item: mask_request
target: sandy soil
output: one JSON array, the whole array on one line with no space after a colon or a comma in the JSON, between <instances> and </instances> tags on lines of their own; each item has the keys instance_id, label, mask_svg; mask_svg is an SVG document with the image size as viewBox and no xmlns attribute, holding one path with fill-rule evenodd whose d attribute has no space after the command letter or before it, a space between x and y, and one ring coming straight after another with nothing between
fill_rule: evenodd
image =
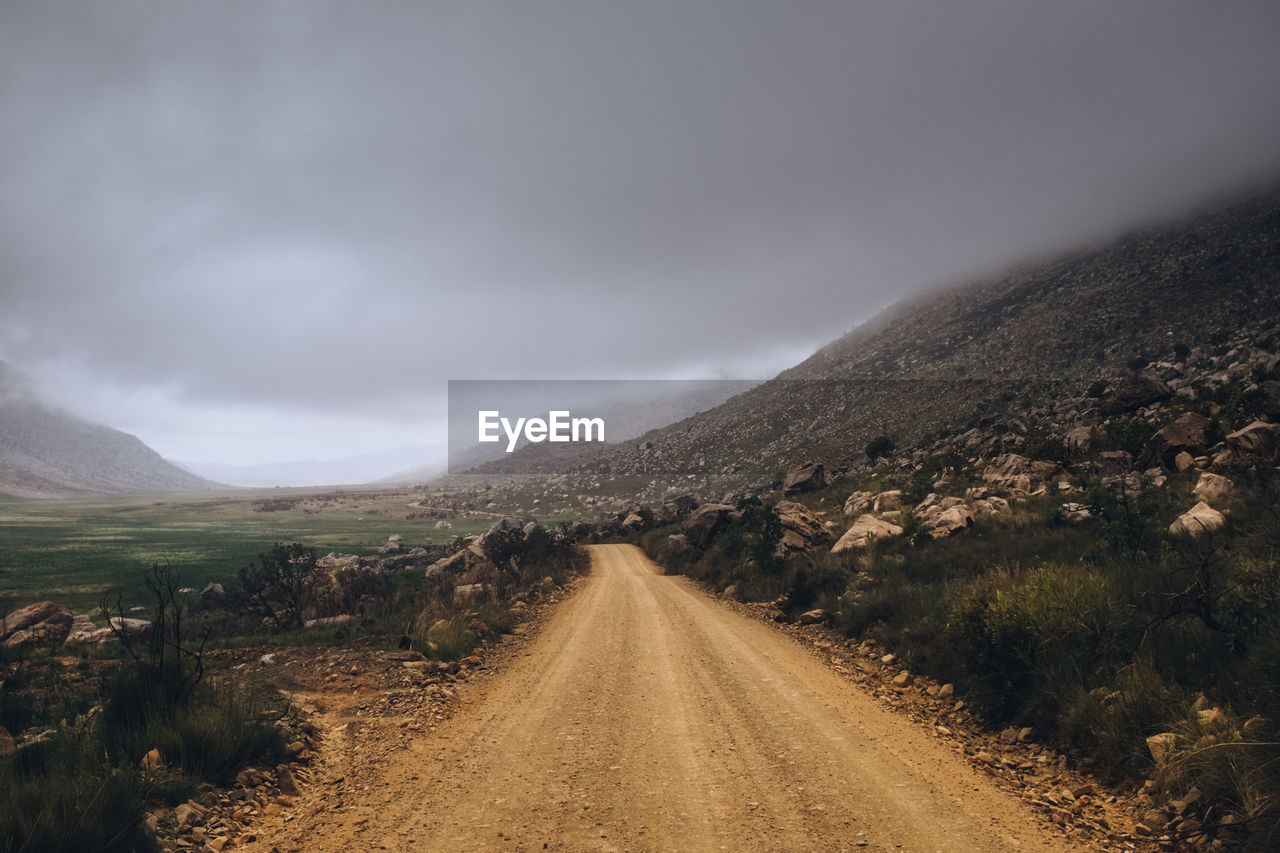
<instances>
[{"instance_id":1,"label":"sandy soil","mask_svg":"<svg viewBox=\"0 0 1280 853\"><path fill-rule=\"evenodd\" d=\"M593 573L534 639L518 647L496 670L467 682L447 719L437 716L431 725L361 726L359 706L329 732L324 750L334 755L289 813L258 826L256 842L237 849L290 851L413 850L808 850L1021 851L1074 849L1015 796L1002 790L958 754L829 669L792 639L707 597L681 577L665 577L631 545L592 546Z\"/></svg>"}]
</instances>

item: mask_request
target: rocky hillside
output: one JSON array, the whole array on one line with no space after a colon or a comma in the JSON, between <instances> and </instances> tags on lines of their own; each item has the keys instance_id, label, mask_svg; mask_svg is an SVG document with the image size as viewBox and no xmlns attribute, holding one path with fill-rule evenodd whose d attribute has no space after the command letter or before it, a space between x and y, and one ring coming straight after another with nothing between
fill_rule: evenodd
<instances>
[{"instance_id":1,"label":"rocky hillside","mask_svg":"<svg viewBox=\"0 0 1280 853\"><path fill-rule=\"evenodd\" d=\"M0 361L0 494L18 497L44 497L85 493L108 493L203 490L213 484L170 463L136 437L102 425L91 423L43 403L24 377Z\"/></svg>"},{"instance_id":2,"label":"rocky hillside","mask_svg":"<svg viewBox=\"0 0 1280 853\"><path fill-rule=\"evenodd\" d=\"M810 460L841 472L857 466L870 439L886 434L900 447L917 446L977 425L984 416L1016 414L1049 402L1083 395L1093 386L1134 386L1140 397L1143 378L1129 375L1133 366L1161 359L1176 363L1184 347L1217 347L1251 329L1268 329L1280 316L1280 188L1182 220L1133 232L1105 246L1023 266L1000 275L968 282L904 302L827 346L796 367L710 411L646 435L549 484L549 494L614 481L640 484L640 500L660 500L665 492L763 491L779 485L782 473Z\"/></svg>"}]
</instances>

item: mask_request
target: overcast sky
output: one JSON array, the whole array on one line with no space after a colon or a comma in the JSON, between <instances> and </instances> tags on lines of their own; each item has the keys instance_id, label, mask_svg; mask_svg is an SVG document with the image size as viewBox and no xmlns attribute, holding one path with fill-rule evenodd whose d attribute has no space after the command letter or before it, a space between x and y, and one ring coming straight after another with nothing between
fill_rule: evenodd
<instances>
[{"instance_id":1,"label":"overcast sky","mask_svg":"<svg viewBox=\"0 0 1280 853\"><path fill-rule=\"evenodd\" d=\"M748 2L744 0L439 2L68 2L0 0L0 357L37 379L55 400L138 436L171 458L232 463L345 455L443 441L445 381L451 378L759 377L778 372L908 293L1108 233L1280 171L1280 3L1162 0Z\"/></svg>"}]
</instances>

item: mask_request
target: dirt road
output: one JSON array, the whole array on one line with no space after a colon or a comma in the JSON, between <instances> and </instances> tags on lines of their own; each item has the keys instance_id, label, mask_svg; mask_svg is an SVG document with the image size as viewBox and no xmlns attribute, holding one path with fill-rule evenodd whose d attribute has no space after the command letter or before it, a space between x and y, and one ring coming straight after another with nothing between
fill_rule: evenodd
<instances>
[{"instance_id":1,"label":"dirt road","mask_svg":"<svg viewBox=\"0 0 1280 853\"><path fill-rule=\"evenodd\" d=\"M466 693L452 721L403 742L375 783L337 795L322 786L308 797L329 797L339 804L309 819L262 829L260 849L347 850L821 850L1017 851L1070 849L1014 798L996 788L958 755L832 672L795 641L710 599L682 578L664 577L637 549L622 544L592 547L593 574L520 656Z\"/></svg>"}]
</instances>

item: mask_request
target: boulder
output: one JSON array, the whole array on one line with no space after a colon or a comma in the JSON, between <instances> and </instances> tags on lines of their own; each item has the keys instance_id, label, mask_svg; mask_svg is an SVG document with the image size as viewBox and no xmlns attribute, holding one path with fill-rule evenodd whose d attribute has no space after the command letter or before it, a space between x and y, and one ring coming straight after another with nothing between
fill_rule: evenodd
<instances>
[{"instance_id":1,"label":"boulder","mask_svg":"<svg viewBox=\"0 0 1280 853\"><path fill-rule=\"evenodd\" d=\"M434 529L439 530L443 530L452 529L453 525L447 520L438 520L434 525Z\"/></svg>"},{"instance_id":2,"label":"boulder","mask_svg":"<svg viewBox=\"0 0 1280 853\"><path fill-rule=\"evenodd\" d=\"M1161 466L1172 467L1179 453L1186 452L1193 456L1207 448L1209 444L1208 433L1210 419L1195 413L1185 413L1158 431L1146 442L1139 461L1141 467Z\"/></svg>"},{"instance_id":3,"label":"boulder","mask_svg":"<svg viewBox=\"0 0 1280 853\"><path fill-rule=\"evenodd\" d=\"M1226 477L1206 471L1202 471L1196 484L1193 489L1193 494L1205 502L1218 502L1230 495L1234 490L1234 482Z\"/></svg>"},{"instance_id":4,"label":"boulder","mask_svg":"<svg viewBox=\"0 0 1280 853\"><path fill-rule=\"evenodd\" d=\"M1094 474L1102 478L1119 476L1128 472L1133 467L1133 457L1126 451L1110 451L1099 454L1092 466Z\"/></svg>"},{"instance_id":5,"label":"boulder","mask_svg":"<svg viewBox=\"0 0 1280 853\"><path fill-rule=\"evenodd\" d=\"M64 640L64 646L94 642L95 635L98 630L88 614L78 614L74 618L67 636Z\"/></svg>"},{"instance_id":6,"label":"boulder","mask_svg":"<svg viewBox=\"0 0 1280 853\"><path fill-rule=\"evenodd\" d=\"M1224 515L1211 507L1202 500L1189 510L1178 517L1169 527L1170 534L1196 536L1219 529L1227 523Z\"/></svg>"},{"instance_id":7,"label":"boulder","mask_svg":"<svg viewBox=\"0 0 1280 853\"><path fill-rule=\"evenodd\" d=\"M72 626L73 616L67 608L50 601L42 601L14 611L0 621L0 639L5 648L16 648L20 646L58 646L64 642Z\"/></svg>"},{"instance_id":8,"label":"boulder","mask_svg":"<svg viewBox=\"0 0 1280 853\"><path fill-rule=\"evenodd\" d=\"M1058 517L1062 520L1070 524L1080 524L1089 520L1092 516L1090 509L1087 505L1075 502L1069 502L1061 505L1058 510Z\"/></svg>"},{"instance_id":9,"label":"boulder","mask_svg":"<svg viewBox=\"0 0 1280 853\"><path fill-rule=\"evenodd\" d=\"M475 583L471 584L460 584L454 588L453 597L454 604L463 604L477 602L487 597L489 590L487 585L483 583Z\"/></svg>"},{"instance_id":10,"label":"boulder","mask_svg":"<svg viewBox=\"0 0 1280 853\"><path fill-rule=\"evenodd\" d=\"M784 495L789 496L814 491L829 485L823 465L811 463L790 472L786 475L783 486Z\"/></svg>"},{"instance_id":11,"label":"boulder","mask_svg":"<svg viewBox=\"0 0 1280 853\"><path fill-rule=\"evenodd\" d=\"M874 498L873 493L862 491L855 491L849 496L844 505L843 510L844 514L850 516L857 516L863 514L870 506Z\"/></svg>"},{"instance_id":12,"label":"boulder","mask_svg":"<svg viewBox=\"0 0 1280 853\"><path fill-rule=\"evenodd\" d=\"M621 523L621 528L626 531L633 532L642 530L645 524L644 518L638 512L630 512Z\"/></svg>"},{"instance_id":13,"label":"boulder","mask_svg":"<svg viewBox=\"0 0 1280 853\"><path fill-rule=\"evenodd\" d=\"M817 624L824 622L829 618L829 614L823 609L815 609L803 613L799 616L797 621L802 625Z\"/></svg>"},{"instance_id":14,"label":"boulder","mask_svg":"<svg viewBox=\"0 0 1280 853\"><path fill-rule=\"evenodd\" d=\"M873 512L878 513L902 508L903 504L902 492L899 490L890 490L879 493L875 498L873 502Z\"/></svg>"},{"instance_id":15,"label":"boulder","mask_svg":"<svg viewBox=\"0 0 1280 853\"><path fill-rule=\"evenodd\" d=\"M353 624L357 621L357 617L350 614L341 614L335 616L323 617L307 620L303 623L305 628L340 628L349 626Z\"/></svg>"},{"instance_id":16,"label":"boulder","mask_svg":"<svg viewBox=\"0 0 1280 853\"><path fill-rule=\"evenodd\" d=\"M201 602L212 604L219 603L225 600L227 596L225 589L221 583L211 582L202 590L199 597Z\"/></svg>"},{"instance_id":17,"label":"boulder","mask_svg":"<svg viewBox=\"0 0 1280 853\"><path fill-rule=\"evenodd\" d=\"M934 540L948 537L957 531L965 529L974 523L974 516L968 506L961 504L944 507L940 505L928 511L921 519L921 528L927 532Z\"/></svg>"},{"instance_id":18,"label":"boulder","mask_svg":"<svg viewBox=\"0 0 1280 853\"><path fill-rule=\"evenodd\" d=\"M708 547L716 534L728 524L735 511L733 507L726 504L707 503L697 508L682 524L682 528L690 544L701 549Z\"/></svg>"},{"instance_id":19,"label":"boulder","mask_svg":"<svg viewBox=\"0 0 1280 853\"><path fill-rule=\"evenodd\" d=\"M832 548L832 553L839 553L859 547L864 547L875 539L901 535L903 531L902 527L877 518L873 515L863 514L854 523L840 538Z\"/></svg>"},{"instance_id":20,"label":"boulder","mask_svg":"<svg viewBox=\"0 0 1280 853\"><path fill-rule=\"evenodd\" d=\"M511 517L504 517L493 523L486 532L486 535L509 530L522 530L526 523L526 521L522 519Z\"/></svg>"},{"instance_id":21,"label":"boulder","mask_svg":"<svg viewBox=\"0 0 1280 853\"><path fill-rule=\"evenodd\" d=\"M474 559L472 552L468 549L464 548L447 557L441 559L428 566L425 573L427 577L434 577L444 574L459 574L465 571Z\"/></svg>"},{"instance_id":22,"label":"boulder","mask_svg":"<svg viewBox=\"0 0 1280 853\"><path fill-rule=\"evenodd\" d=\"M1114 381L1104 396L1102 410L1104 414L1116 414L1128 411L1166 399L1171 396L1171 390L1152 368L1145 368L1127 374Z\"/></svg>"},{"instance_id":23,"label":"boulder","mask_svg":"<svg viewBox=\"0 0 1280 853\"><path fill-rule=\"evenodd\" d=\"M992 495L975 501L970 505L974 516L977 517L988 514L994 514L1007 512L1010 507L1009 501L1004 498L999 496Z\"/></svg>"},{"instance_id":24,"label":"boulder","mask_svg":"<svg viewBox=\"0 0 1280 853\"><path fill-rule=\"evenodd\" d=\"M1189 453L1184 451L1178 453L1173 460L1173 467L1180 472L1187 470L1195 465L1195 458Z\"/></svg>"},{"instance_id":25,"label":"boulder","mask_svg":"<svg viewBox=\"0 0 1280 853\"><path fill-rule=\"evenodd\" d=\"M1065 435L1063 441L1065 447L1072 452L1082 454L1088 450L1092 442L1092 435L1093 431L1091 427L1083 426L1069 430Z\"/></svg>"},{"instance_id":26,"label":"boulder","mask_svg":"<svg viewBox=\"0 0 1280 853\"><path fill-rule=\"evenodd\" d=\"M1262 421L1256 421L1241 429L1226 436L1226 444L1235 458L1255 456L1267 459L1274 459L1280 446L1280 426Z\"/></svg>"},{"instance_id":27,"label":"boulder","mask_svg":"<svg viewBox=\"0 0 1280 853\"><path fill-rule=\"evenodd\" d=\"M829 540L829 536L820 519L806 507L798 503L789 501L781 501L774 507L783 530L782 547L787 551L803 552Z\"/></svg>"}]
</instances>

